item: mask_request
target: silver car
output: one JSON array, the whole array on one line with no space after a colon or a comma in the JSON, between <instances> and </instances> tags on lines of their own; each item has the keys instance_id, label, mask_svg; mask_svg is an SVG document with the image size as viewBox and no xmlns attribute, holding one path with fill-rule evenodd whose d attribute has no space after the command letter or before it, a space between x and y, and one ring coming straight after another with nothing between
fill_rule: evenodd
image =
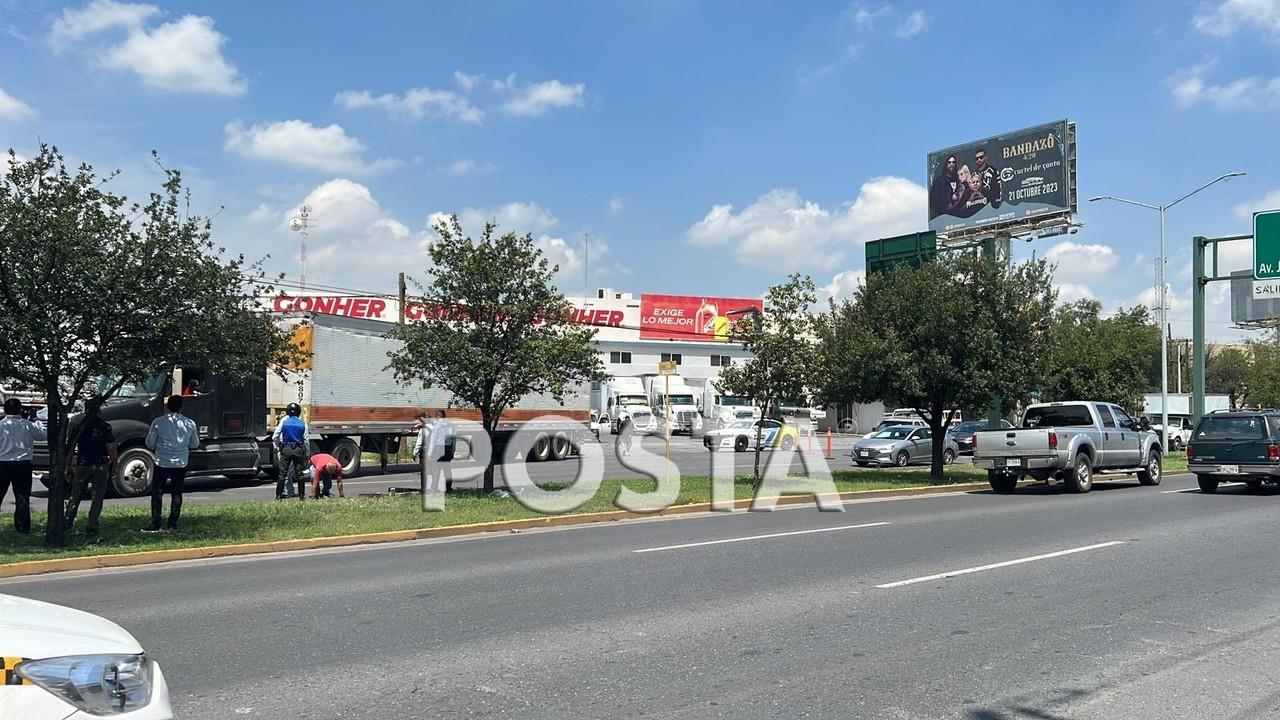
<instances>
[{"instance_id":1,"label":"silver car","mask_svg":"<svg viewBox=\"0 0 1280 720\"><path fill-rule=\"evenodd\" d=\"M932 438L930 428L907 425L887 427L871 434L856 443L853 447L851 457L858 466L865 467L872 465L893 465L904 467L913 463L931 463L932 455ZM959 454L959 449L954 439L948 436L945 442L943 453L943 464L951 464Z\"/></svg>"}]
</instances>

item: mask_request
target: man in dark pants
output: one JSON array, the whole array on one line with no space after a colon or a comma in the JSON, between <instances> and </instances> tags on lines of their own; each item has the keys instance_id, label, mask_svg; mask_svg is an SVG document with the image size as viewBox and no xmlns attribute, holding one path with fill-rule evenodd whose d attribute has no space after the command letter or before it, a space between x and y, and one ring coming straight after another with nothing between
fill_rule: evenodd
<instances>
[{"instance_id":1,"label":"man in dark pants","mask_svg":"<svg viewBox=\"0 0 1280 720\"><path fill-rule=\"evenodd\" d=\"M184 399L179 395L171 395L166 402L167 414L154 420L145 441L146 447L154 451L157 465L153 475L151 499L151 523L142 531L147 532L160 532L163 506L163 496L168 483L171 494L171 505L167 529L176 531L182 507L183 489L190 450L198 449L200 442L198 429L193 420L181 414Z\"/></svg>"},{"instance_id":2,"label":"man in dark pants","mask_svg":"<svg viewBox=\"0 0 1280 720\"><path fill-rule=\"evenodd\" d=\"M117 449L111 425L101 418L101 398L93 398L86 403L84 419L76 441L75 467L71 469L72 489L66 510L64 528L67 533L71 532L87 485L91 483L94 488L85 532L89 536L97 536L99 520L109 480L118 465Z\"/></svg>"},{"instance_id":3,"label":"man in dark pants","mask_svg":"<svg viewBox=\"0 0 1280 720\"><path fill-rule=\"evenodd\" d=\"M281 465L277 476L276 499L282 499L288 496L285 492L287 486L290 490L296 485L298 498L303 501L306 496L306 474L310 464L310 446L309 432L305 421L301 419L301 407L296 403L290 403L286 409L286 416L277 426L273 435L273 439Z\"/></svg>"},{"instance_id":4,"label":"man in dark pants","mask_svg":"<svg viewBox=\"0 0 1280 720\"><path fill-rule=\"evenodd\" d=\"M22 417L22 405L19 399L11 398L4 402L4 416L0 420L0 504L12 485L15 503L14 526L19 534L29 534L31 529L30 502L33 475L32 462L35 441L47 439L45 428Z\"/></svg>"}]
</instances>

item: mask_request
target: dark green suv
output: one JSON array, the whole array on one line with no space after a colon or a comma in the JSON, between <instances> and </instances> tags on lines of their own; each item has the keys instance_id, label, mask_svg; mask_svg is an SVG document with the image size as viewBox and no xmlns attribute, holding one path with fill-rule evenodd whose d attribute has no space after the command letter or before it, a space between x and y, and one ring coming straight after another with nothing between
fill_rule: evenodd
<instances>
[{"instance_id":1,"label":"dark green suv","mask_svg":"<svg viewBox=\"0 0 1280 720\"><path fill-rule=\"evenodd\" d=\"M1214 493L1221 482L1243 482L1251 488L1259 488L1263 482L1280 483L1280 411L1272 410L1216 411L1202 417L1195 429L1186 449L1189 470L1196 475L1201 492Z\"/></svg>"}]
</instances>

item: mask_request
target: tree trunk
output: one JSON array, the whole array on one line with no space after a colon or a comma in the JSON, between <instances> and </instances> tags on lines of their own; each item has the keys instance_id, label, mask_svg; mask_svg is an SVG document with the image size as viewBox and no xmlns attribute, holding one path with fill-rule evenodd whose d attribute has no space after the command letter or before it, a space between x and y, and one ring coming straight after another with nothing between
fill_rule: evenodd
<instances>
[{"instance_id":1,"label":"tree trunk","mask_svg":"<svg viewBox=\"0 0 1280 720\"><path fill-rule=\"evenodd\" d=\"M770 401L766 399L762 413L761 422L756 425L756 436L754 454L753 486L757 491L761 484L761 480L760 463L762 450L761 443L763 422L768 416Z\"/></svg>"},{"instance_id":2,"label":"tree trunk","mask_svg":"<svg viewBox=\"0 0 1280 720\"><path fill-rule=\"evenodd\" d=\"M68 418L57 389L46 391L46 402L48 414L47 441L49 468L49 486L45 540L45 546L49 548L62 548L65 542L63 524L66 500L64 491L66 482L64 457L66 450L65 436Z\"/></svg>"},{"instance_id":3,"label":"tree trunk","mask_svg":"<svg viewBox=\"0 0 1280 720\"><path fill-rule=\"evenodd\" d=\"M495 488L495 468L497 456L496 449L492 443L496 421L492 421L488 412L482 410L482 423L489 436L491 443L491 451L484 471L482 488L484 493L488 494L493 492Z\"/></svg>"},{"instance_id":4,"label":"tree trunk","mask_svg":"<svg viewBox=\"0 0 1280 720\"><path fill-rule=\"evenodd\" d=\"M934 481L941 482L944 478L944 465L943 460L946 443L946 429L950 414L944 415L943 403L939 401L932 401L930 408L930 412L928 420L931 433L931 461L930 476Z\"/></svg>"}]
</instances>

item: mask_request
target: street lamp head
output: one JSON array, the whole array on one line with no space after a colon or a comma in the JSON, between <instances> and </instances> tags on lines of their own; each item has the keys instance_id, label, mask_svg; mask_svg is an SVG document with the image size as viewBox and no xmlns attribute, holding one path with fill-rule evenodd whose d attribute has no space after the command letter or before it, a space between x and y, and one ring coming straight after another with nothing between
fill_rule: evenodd
<instances>
[{"instance_id":1,"label":"street lamp head","mask_svg":"<svg viewBox=\"0 0 1280 720\"><path fill-rule=\"evenodd\" d=\"M1241 171L1232 172L1225 175L1224 178L1228 178L1239 177L1247 175L1247 172Z\"/></svg>"},{"instance_id":2,"label":"street lamp head","mask_svg":"<svg viewBox=\"0 0 1280 720\"><path fill-rule=\"evenodd\" d=\"M1089 197L1089 202L1091 202L1103 200L1108 199L1109 196L1095 196L1090 198Z\"/></svg>"}]
</instances>

